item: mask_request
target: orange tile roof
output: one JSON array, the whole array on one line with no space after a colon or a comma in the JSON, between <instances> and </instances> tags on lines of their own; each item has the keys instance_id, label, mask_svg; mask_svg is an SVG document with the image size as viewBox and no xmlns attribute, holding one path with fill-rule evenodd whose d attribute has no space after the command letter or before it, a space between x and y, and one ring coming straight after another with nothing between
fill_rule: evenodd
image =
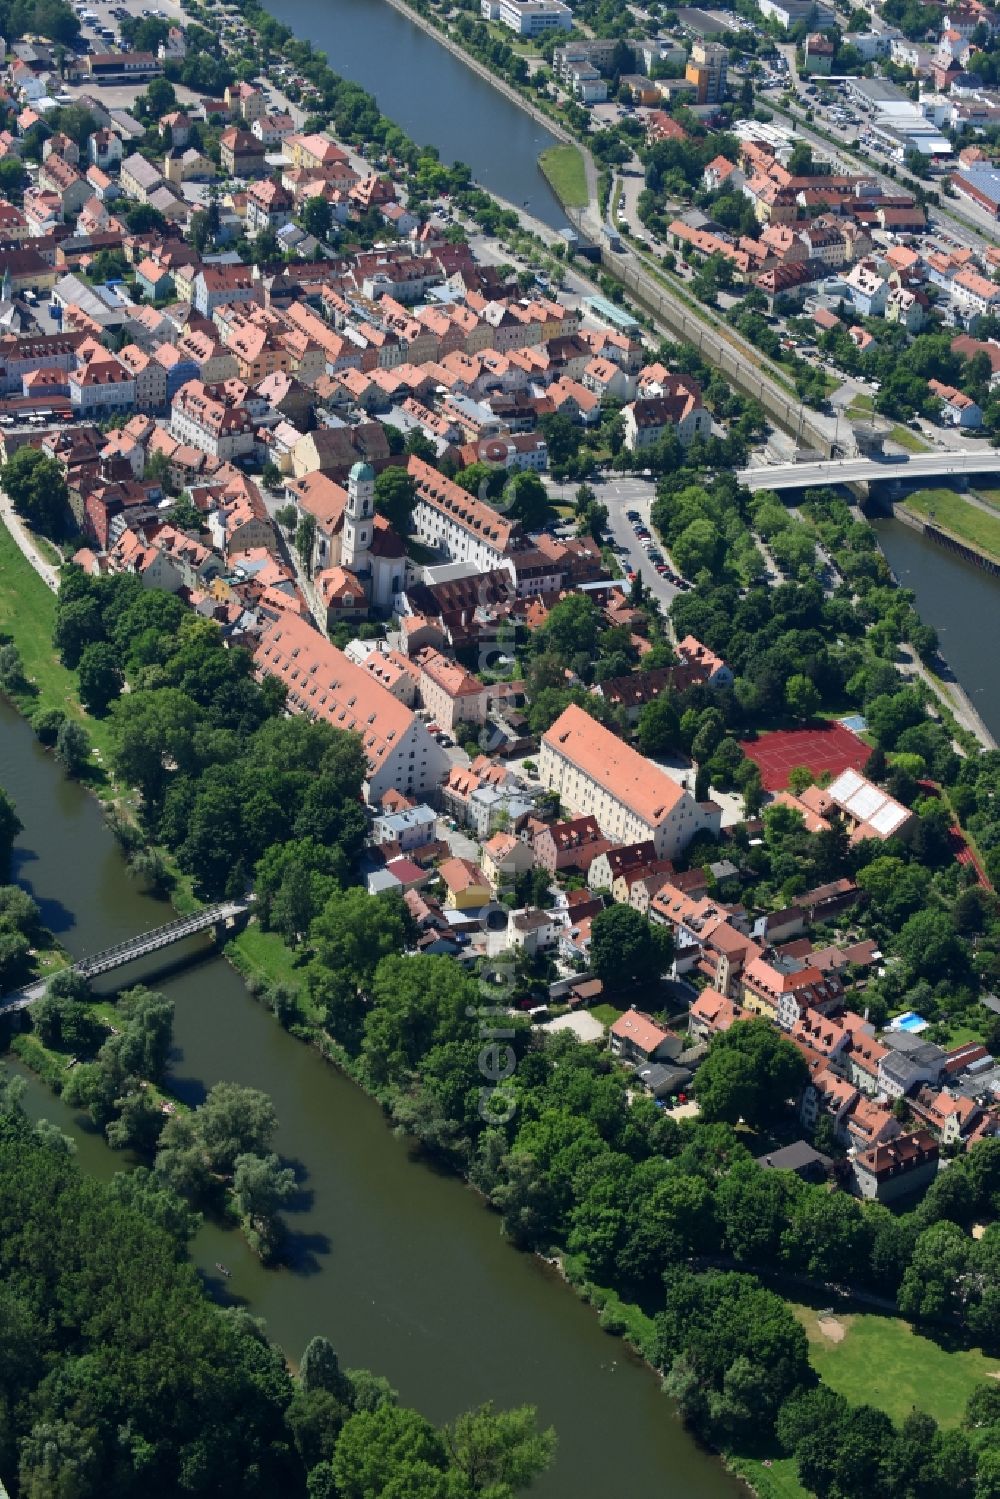
<instances>
[{"instance_id":1,"label":"orange tile roof","mask_svg":"<svg viewBox=\"0 0 1000 1499\"><path fill-rule=\"evenodd\" d=\"M287 616L270 625L262 634L254 659L259 674L277 676L288 688L290 709L328 722L334 727L360 734L370 771L374 773L411 728L415 714L305 621Z\"/></svg>"},{"instance_id":2,"label":"orange tile roof","mask_svg":"<svg viewBox=\"0 0 1000 1499\"><path fill-rule=\"evenodd\" d=\"M543 741L557 754L569 760L586 776L603 786L634 814L653 827L663 824L678 803L686 794L682 787L576 705L571 703L543 736Z\"/></svg>"},{"instance_id":3,"label":"orange tile roof","mask_svg":"<svg viewBox=\"0 0 1000 1499\"><path fill-rule=\"evenodd\" d=\"M660 1027L647 1015L633 1009L618 1018L611 1027L611 1034L621 1039L630 1041L646 1054L652 1053L667 1039L669 1032Z\"/></svg>"}]
</instances>

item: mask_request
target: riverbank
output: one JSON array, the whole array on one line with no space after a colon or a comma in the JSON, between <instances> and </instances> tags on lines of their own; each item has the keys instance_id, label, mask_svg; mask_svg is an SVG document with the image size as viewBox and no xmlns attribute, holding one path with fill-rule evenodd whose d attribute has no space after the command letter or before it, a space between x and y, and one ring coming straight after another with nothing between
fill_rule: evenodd
<instances>
[{"instance_id":1,"label":"riverbank","mask_svg":"<svg viewBox=\"0 0 1000 1499\"><path fill-rule=\"evenodd\" d=\"M301 1194L288 1211L290 1269L266 1270L239 1235L206 1221L193 1244L194 1262L223 1304L245 1304L293 1359L317 1332L330 1337L345 1367L375 1367L432 1421L448 1420L470 1405L493 1398L498 1406L538 1404L542 1424L554 1424L564 1437L556 1467L531 1490L540 1499L578 1499L578 1495L658 1492L668 1480L688 1499L734 1499L747 1491L685 1433L653 1377L546 1264L514 1250L499 1234L497 1218L455 1176L428 1168L412 1143L394 1134L381 1109L341 1072L281 1027L202 938L195 938L166 970L145 959L128 978L162 990L175 1005L174 1042L167 1083L174 1095L193 1107L220 1078L260 1089L272 1097L280 1122L273 1149L295 1165ZM15 854L18 874L76 957L164 921L163 908L133 883L97 804L41 751L27 724L0 701L0 775L23 810L26 828ZM32 1115L49 1117L76 1139L80 1160L103 1176L130 1164L31 1075ZM600 1420L580 1425L580 1411L600 1412ZM215 1267L222 1260L233 1272L223 1281Z\"/></svg>"},{"instance_id":2,"label":"riverbank","mask_svg":"<svg viewBox=\"0 0 1000 1499\"><path fill-rule=\"evenodd\" d=\"M405 0L384 0L391 6L436 40L485 82L516 104L565 144L576 144L576 139L570 131L524 92L493 72L453 38L443 25L438 25Z\"/></svg>"},{"instance_id":3,"label":"riverbank","mask_svg":"<svg viewBox=\"0 0 1000 1499\"><path fill-rule=\"evenodd\" d=\"M39 710L56 709L86 729L96 754L93 766L96 787L104 778L101 765L106 763L109 743L105 724L86 715L78 700L76 675L62 665L52 644L58 575L32 545L30 536L17 519L4 511L0 512L0 640L7 638L18 648L28 683L24 689L9 692L19 711L30 720Z\"/></svg>"},{"instance_id":4,"label":"riverbank","mask_svg":"<svg viewBox=\"0 0 1000 1499\"><path fill-rule=\"evenodd\" d=\"M939 536L950 539L965 548L966 559L996 576L1000 576L1000 512L974 496L943 488L919 490L894 504L893 509L898 518L922 530L935 541Z\"/></svg>"},{"instance_id":5,"label":"riverbank","mask_svg":"<svg viewBox=\"0 0 1000 1499\"><path fill-rule=\"evenodd\" d=\"M581 150L575 145L566 144L550 148L540 155L538 164L562 203L569 209L582 209L587 207L589 200L585 162Z\"/></svg>"}]
</instances>

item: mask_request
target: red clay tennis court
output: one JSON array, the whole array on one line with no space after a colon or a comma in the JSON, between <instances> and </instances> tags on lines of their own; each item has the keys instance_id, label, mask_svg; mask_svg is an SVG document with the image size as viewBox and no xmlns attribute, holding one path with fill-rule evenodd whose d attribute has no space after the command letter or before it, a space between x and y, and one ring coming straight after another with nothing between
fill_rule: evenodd
<instances>
[{"instance_id":1,"label":"red clay tennis court","mask_svg":"<svg viewBox=\"0 0 1000 1499\"><path fill-rule=\"evenodd\" d=\"M759 739L740 741L745 754L758 765L764 787L770 792L787 788L789 773L797 766L805 766L817 777L826 770L835 776L847 768L862 769L870 754L870 748L852 732L837 723L822 728L779 731L763 735Z\"/></svg>"}]
</instances>

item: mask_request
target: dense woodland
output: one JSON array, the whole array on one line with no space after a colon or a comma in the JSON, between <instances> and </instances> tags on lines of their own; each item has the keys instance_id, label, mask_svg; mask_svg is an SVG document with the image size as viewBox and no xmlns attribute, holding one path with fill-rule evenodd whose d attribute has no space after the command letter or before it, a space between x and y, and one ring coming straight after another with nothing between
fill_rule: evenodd
<instances>
[{"instance_id":1,"label":"dense woodland","mask_svg":"<svg viewBox=\"0 0 1000 1499\"><path fill-rule=\"evenodd\" d=\"M366 824L360 801L364 764L358 736L339 734L327 725L282 717L284 689L271 678L260 685L253 679L251 655L244 649L226 649L216 624L196 618L175 596L147 589L131 576L95 579L69 567L59 594L55 643L64 663L78 671L81 695L89 709L109 716L115 774L141 793L142 834L170 850L201 896L240 894L254 881L269 911L291 909L289 932L295 928L297 901L319 910L324 895L348 881L364 840ZM134 831L122 825L120 835L135 855L142 852Z\"/></svg>"}]
</instances>

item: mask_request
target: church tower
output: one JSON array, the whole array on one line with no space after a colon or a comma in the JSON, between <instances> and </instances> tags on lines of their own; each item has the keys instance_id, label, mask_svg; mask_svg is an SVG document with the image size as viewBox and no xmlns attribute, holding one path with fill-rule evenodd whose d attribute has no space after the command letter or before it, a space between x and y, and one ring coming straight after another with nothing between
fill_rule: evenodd
<instances>
[{"instance_id":1,"label":"church tower","mask_svg":"<svg viewBox=\"0 0 1000 1499\"><path fill-rule=\"evenodd\" d=\"M374 524L374 486L375 476L373 468L368 463L357 463L351 469L348 480L348 500L344 512L341 560L343 566L356 573L364 572L369 567L369 553L373 538Z\"/></svg>"}]
</instances>

